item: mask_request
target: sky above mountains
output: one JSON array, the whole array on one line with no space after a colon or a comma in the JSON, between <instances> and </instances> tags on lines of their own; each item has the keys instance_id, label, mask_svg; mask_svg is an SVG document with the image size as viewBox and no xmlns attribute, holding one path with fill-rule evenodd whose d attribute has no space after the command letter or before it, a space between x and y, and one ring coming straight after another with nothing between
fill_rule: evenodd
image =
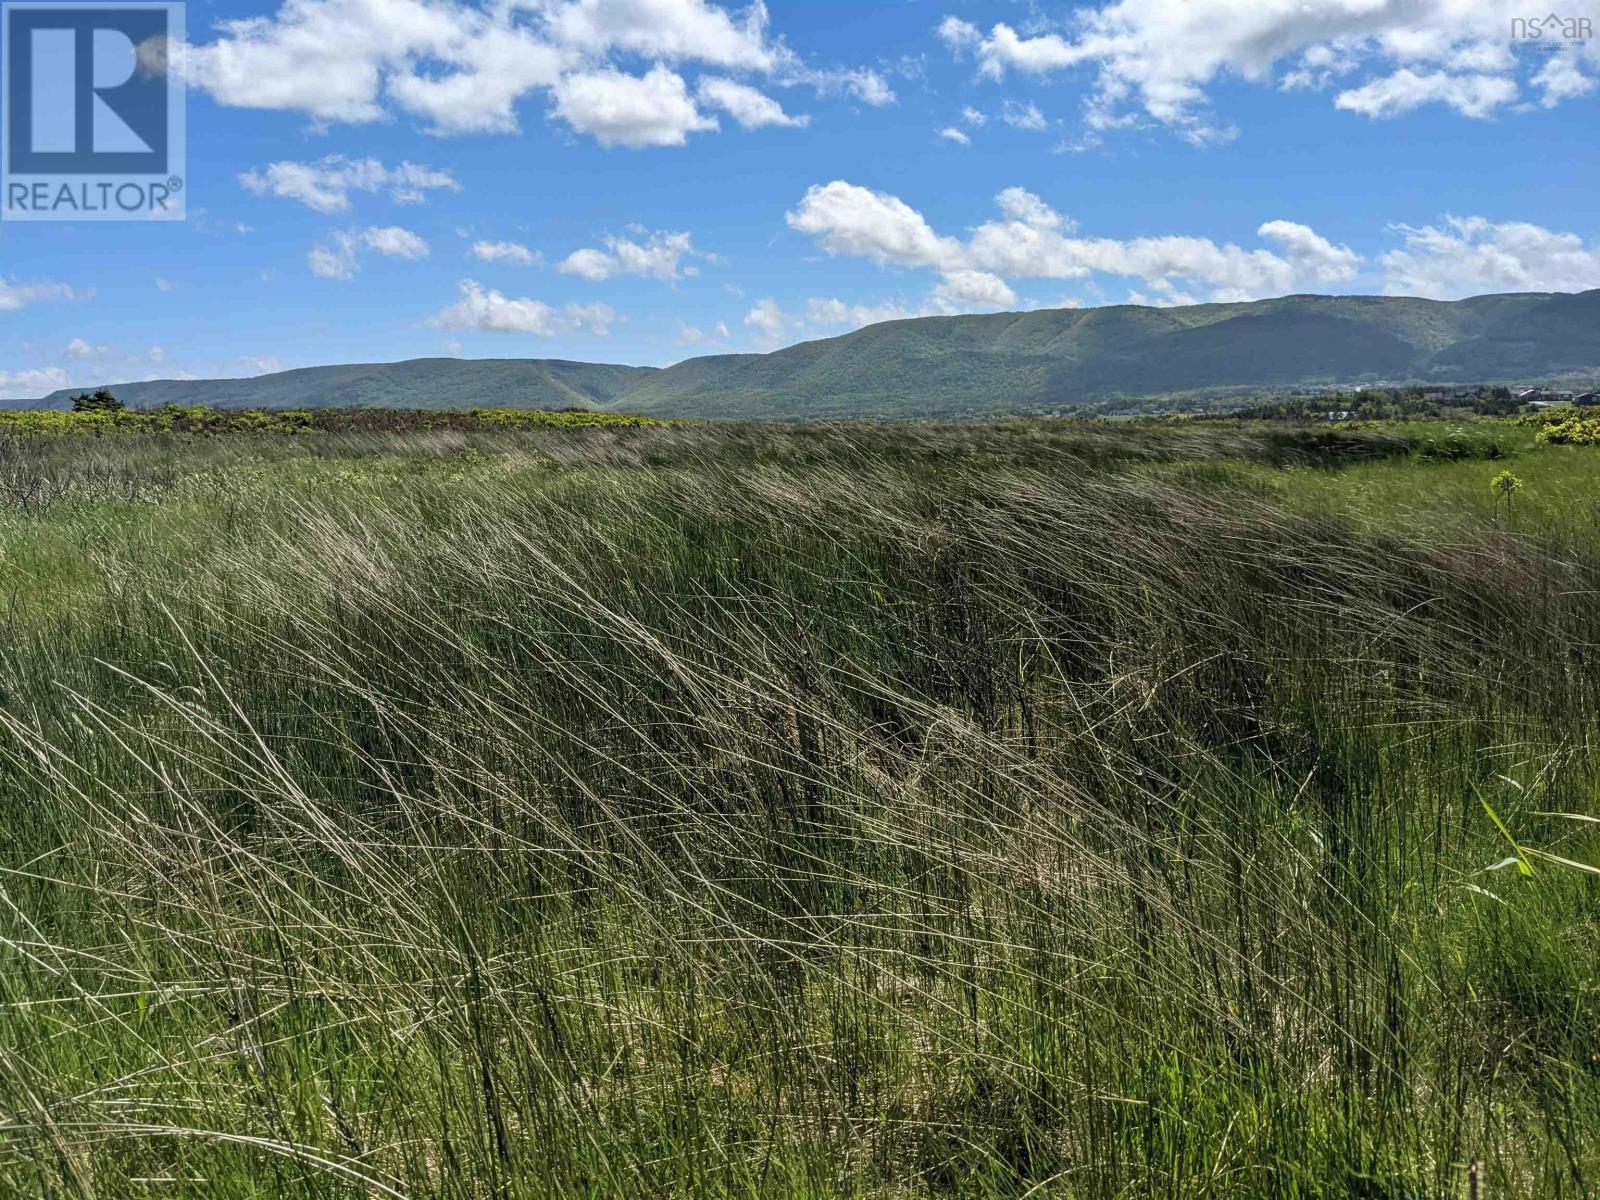
<instances>
[{"instance_id":1,"label":"sky above mountains","mask_svg":"<svg viewBox=\"0 0 1600 1200\"><path fill-rule=\"evenodd\" d=\"M706 0L288 0L284 3L189 3L182 70L188 82L188 221L0 225L0 396L24 397L96 381L250 374L294 366L439 355L566 358L661 365L697 354L762 350L896 316L1128 302L1170 304L1308 292L1373 292L1452 298L1487 292L1600 288L1600 37L1568 42L1546 18L1600 22L1600 0L1536 10L1499 0L1133 0L1085 5L939 0L722 6Z\"/></svg>"}]
</instances>

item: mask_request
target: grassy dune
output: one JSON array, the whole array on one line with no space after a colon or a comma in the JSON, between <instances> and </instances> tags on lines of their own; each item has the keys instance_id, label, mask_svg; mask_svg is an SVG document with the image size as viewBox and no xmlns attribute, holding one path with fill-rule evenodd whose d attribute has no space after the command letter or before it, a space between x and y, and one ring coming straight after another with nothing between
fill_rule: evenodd
<instances>
[{"instance_id":1,"label":"grassy dune","mask_svg":"<svg viewBox=\"0 0 1600 1200\"><path fill-rule=\"evenodd\" d=\"M1017 422L957 427L668 427L0 441L0 1165L0 1196L243 1197L1461 1197L1469 1159L1482 1160L1485 1197L1590 1197L1600 1181L1600 808L1600 450L1534 444L1530 430L1486 423L1444 445L1435 432ZM1527 482L1508 513L1487 486L1507 466Z\"/></svg>"}]
</instances>

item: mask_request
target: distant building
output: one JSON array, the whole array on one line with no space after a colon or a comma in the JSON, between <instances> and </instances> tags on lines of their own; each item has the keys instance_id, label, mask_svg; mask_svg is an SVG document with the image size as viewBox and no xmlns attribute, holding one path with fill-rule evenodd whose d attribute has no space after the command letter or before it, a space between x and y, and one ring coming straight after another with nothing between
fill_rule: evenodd
<instances>
[{"instance_id":1,"label":"distant building","mask_svg":"<svg viewBox=\"0 0 1600 1200\"><path fill-rule=\"evenodd\" d=\"M1586 392L1575 396L1573 403L1582 406L1591 406L1600 405L1600 393L1592 392Z\"/></svg>"},{"instance_id":2,"label":"distant building","mask_svg":"<svg viewBox=\"0 0 1600 1200\"><path fill-rule=\"evenodd\" d=\"M1544 398L1556 404L1572 404L1574 401L1574 393L1570 391L1556 391L1547 393Z\"/></svg>"},{"instance_id":3,"label":"distant building","mask_svg":"<svg viewBox=\"0 0 1600 1200\"><path fill-rule=\"evenodd\" d=\"M1514 394L1515 399L1522 402L1533 403L1539 402L1545 399L1542 389L1531 387L1518 390Z\"/></svg>"}]
</instances>

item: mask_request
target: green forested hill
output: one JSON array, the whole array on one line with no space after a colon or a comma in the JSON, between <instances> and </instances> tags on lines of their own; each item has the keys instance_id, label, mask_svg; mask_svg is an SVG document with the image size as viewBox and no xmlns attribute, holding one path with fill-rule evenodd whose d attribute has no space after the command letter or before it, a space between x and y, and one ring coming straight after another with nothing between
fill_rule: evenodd
<instances>
[{"instance_id":1,"label":"green forested hill","mask_svg":"<svg viewBox=\"0 0 1600 1200\"><path fill-rule=\"evenodd\" d=\"M1345 382L1365 377L1471 382L1600 370L1600 290L1576 295L1522 294L1443 302L1407 298L1295 296L1251 303L1163 308L1120 306L895 321L768 354L692 360L639 379L619 401L630 410L692 416L928 415L1064 407L1106 399L1218 388Z\"/></svg>"},{"instance_id":2,"label":"green forested hill","mask_svg":"<svg viewBox=\"0 0 1600 1200\"><path fill-rule=\"evenodd\" d=\"M238 407L282 408L341 406L444 409L482 407L559 408L605 406L616 400L633 381L654 371L650 368L550 360L429 358L382 364L359 364L304 368L244 379L166 380L111 385L117 396L132 407L151 407L166 403ZM46 405L63 408L80 388L61 390L46 398Z\"/></svg>"},{"instance_id":3,"label":"green forested hill","mask_svg":"<svg viewBox=\"0 0 1600 1200\"><path fill-rule=\"evenodd\" d=\"M1571 373L1600 375L1600 290L1576 294L1522 293L1444 302L1399 297L1302 295L1245 303L1160 308L1128 306L906 319L766 353L701 357L661 369L557 361L421 359L403 363L309 368L249 379L111 384L124 401L142 407L168 402L233 407L364 405L422 408L593 406L665 416L790 418L836 416L914 417L1063 408L1127 398L1219 389L1342 383L1366 379L1478 382L1531 380ZM46 399L59 407L68 402L65 390Z\"/></svg>"}]
</instances>

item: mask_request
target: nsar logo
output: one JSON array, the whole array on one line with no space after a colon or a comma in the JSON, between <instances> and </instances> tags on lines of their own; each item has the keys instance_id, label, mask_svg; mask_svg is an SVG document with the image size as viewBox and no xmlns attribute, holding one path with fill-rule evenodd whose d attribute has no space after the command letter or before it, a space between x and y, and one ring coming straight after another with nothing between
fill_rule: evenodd
<instances>
[{"instance_id":1,"label":"nsar logo","mask_svg":"<svg viewBox=\"0 0 1600 1200\"><path fill-rule=\"evenodd\" d=\"M1541 48L1554 50L1579 48L1593 36L1593 22L1587 16L1567 16L1552 12L1542 17L1518 17L1511 20L1511 36L1513 41L1537 43Z\"/></svg>"},{"instance_id":2,"label":"nsar logo","mask_svg":"<svg viewBox=\"0 0 1600 1200\"><path fill-rule=\"evenodd\" d=\"M0 215L9 220L172 220L184 217L184 94L181 76L171 63L185 36L182 3L87 4L14 2L2 5L4 86L0 90Z\"/></svg>"}]
</instances>

